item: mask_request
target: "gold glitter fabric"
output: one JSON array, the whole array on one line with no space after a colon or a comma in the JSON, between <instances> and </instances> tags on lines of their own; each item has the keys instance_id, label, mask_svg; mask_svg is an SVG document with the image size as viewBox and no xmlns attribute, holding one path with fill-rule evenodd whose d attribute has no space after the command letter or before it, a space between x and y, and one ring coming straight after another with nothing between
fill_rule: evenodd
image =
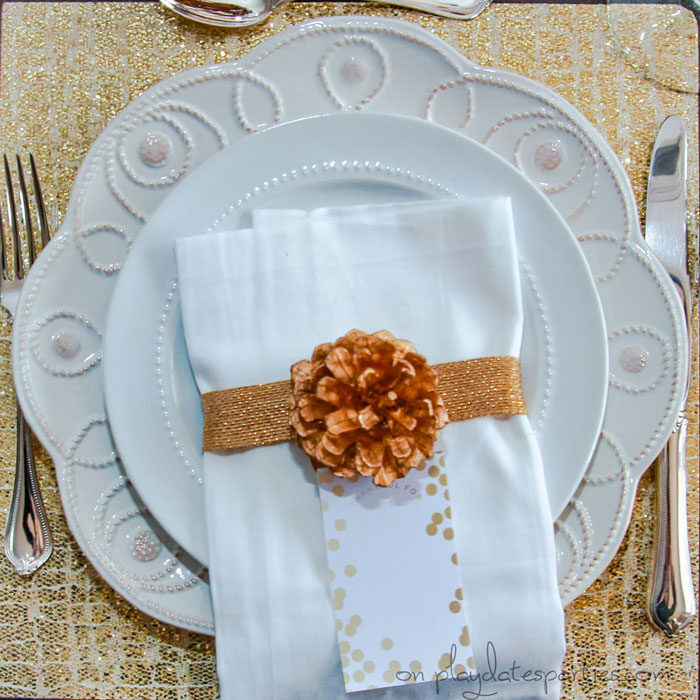
<instances>
[{"instance_id":1,"label":"gold glitter fabric","mask_svg":"<svg viewBox=\"0 0 700 700\"><path fill-rule=\"evenodd\" d=\"M2 150L9 153L33 151L40 166L52 230L58 229L82 157L110 119L147 87L172 74L199 65L236 59L282 28L316 16L354 14L404 18L434 32L476 63L512 70L549 86L569 101L603 134L628 171L643 218L648 164L654 133L665 116L679 112L689 126L689 229L692 235L690 259L697 260L698 200L698 163L697 26L689 10L680 10L681 32L650 31L640 37L637 26L664 28L676 6L633 4L634 27L615 9L601 5L495 4L476 19L463 23L372 3L295 3L285 5L264 24L244 30L228 31L196 25L151 2L6 2L2 4L2 36L0 114ZM0 565L0 696L72 698L215 698L218 694L213 640L157 622L126 603L97 575L74 542L63 515L52 466L44 451L37 449L39 475L55 538L55 554L31 579L19 578L4 557ZM697 697L697 621L681 637L670 640L650 627L644 614L655 519L654 469L640 483L630 527L617 556L595 584L567 608L567 645L563 697L572 700L677 700ZM0 514L4 524L10 500L15 448L14 393L10 370L10 322L4 310L0 315ZM688 509L694 580L698 570L698 341L693 348L693 377L689 402ZM677 76L670 88L663 87L658 75ZM693 327L699 327L696 302Z\"/></svg>"},{"instance_id":2,"label":"gold glitter fabric","mask_svg":"<svg viewBox=\"0 0 700 700\"><path fill-rule=\"evenodd\" d=\"M290 427L288 401L291 390L290 382L287 380L265 384L248 386L209 392L201 396L204 419L203 438L203 450L208 452L274 444L294 439L295 433ZM513 357L501 356L459 361L433 366L439 377L439 390L452 422L483 416L527 414L527 410L522 391L519 359Z\"/></svg>"},{"instance_id":3,"label":"gold glitter fabric","mask_svg":"<svg viewBox=\"0 0 700 700\"><path fill-rule=\"evenodd\" d=\"M451 421L460 421L482 416L505 415L526 415L527 410L521 384L520 365L518 358L506 356L496 356L435 365L439 378L439 391L444 400Z\"/></svg>"},{"instance_id":4,"label":"gold glitter fabric","mask_svg":"<svg viewBox=\"0 0 700 700\"><path fill-rule=\"evenodd\" d=\"M203 451L209 452L267 445L293 440L296 435L289 424L289 414L288 401L291 391L290 380L247 386L210 392L202 395L202 407L204 419L203 436Z\"/></svg>"}]
</instances>

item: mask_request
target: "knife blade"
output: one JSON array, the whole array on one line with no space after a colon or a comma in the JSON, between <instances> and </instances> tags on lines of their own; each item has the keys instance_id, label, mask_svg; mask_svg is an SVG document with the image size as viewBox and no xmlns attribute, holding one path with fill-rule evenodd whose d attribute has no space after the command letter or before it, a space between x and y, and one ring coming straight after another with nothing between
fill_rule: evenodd
<instances>
[{"instance_id":1,"label":"knife blade","mask_svg":"<svg viewBox=\"0 0 700 700\"><path fill-rule=\"evenodd\" d=\"M676 636L691 623L697 613L690 566L687 523L685 447L688 421L685 415L690 376L690 352L686 366L681 371L683 402L669 440L657 459L657 485L658 517L652 577L650 582L648 614L652 623L670 637ZM691 313L692 301L687 263L686 198L687 163L687 139L685 122L678 114L667 118L659 129L652 153L647 193L646 242L669 274L684 308L689 347L691 343Z\"/></svg>"}]
</instances>

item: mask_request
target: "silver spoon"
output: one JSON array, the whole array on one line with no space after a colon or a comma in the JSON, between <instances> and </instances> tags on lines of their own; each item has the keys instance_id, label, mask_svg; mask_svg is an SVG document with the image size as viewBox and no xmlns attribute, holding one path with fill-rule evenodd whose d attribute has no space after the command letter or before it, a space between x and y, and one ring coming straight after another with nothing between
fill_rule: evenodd
<instances>
[{"instance_id":1,"label":"silver spoon","mask_svg":"<svg viewBox=\"0 0 700 700\"><path fill-rule=\"evenodd\" d=\"M160 0L165 6L184 17L199 22L215 26L237 28L251 25L261 22L269 16L273 10L287 0L254 0L249 7L227 0ZM470 19L476 17L490 4L491 0L372 0L380 4L390 4L402 6L454 19Z\"/></svg>"},{"instance_id":2,"label":"silver spoon","mask_svg":"<svg viewBox=\"0 0 700 700\"><path fill-rule=\"evenodd\" d=\"M269 16L272 11L286 0L263 0L259 3L255 2L253 6L247 7L228 0L160 0L165 6L182 16L198 22L221 27L228 27L232 28L248 26L261 22Z\"/></svg>"}]
</instances>

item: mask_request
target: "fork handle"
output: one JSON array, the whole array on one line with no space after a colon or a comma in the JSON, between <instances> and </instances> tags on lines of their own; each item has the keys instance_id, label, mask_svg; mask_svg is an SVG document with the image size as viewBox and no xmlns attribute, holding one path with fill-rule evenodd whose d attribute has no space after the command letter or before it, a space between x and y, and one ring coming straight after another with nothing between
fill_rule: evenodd
<instances>
[{"instance_id":1,"label":"fork handle","mask_svg":"<svg viewBox=\"0 0 700 700\"><path fill-rule=\"evenodd\" d=\"M686 469L685 448L688 422L685 415L681 413L665 448L657 459L658 519L657 535L649 601L649 615L652 623L670 637L676 636L691 623L697 613L690 566L686 504Z\"/></svg>"},{"instance_id":2,"label":"fork handle","mask_svg":"<svg viewBox=\"0 0 700 700\"><path fill-rule=\"evenodd\" d=\"M39 490L31 440L31 431L25 420L19 404L17 404L17 450L15 478L8 520L5 533L5 554L20 575L28 576L46 562L53 550L53 541L45 510Z\"/></svg>"}]
</instances>

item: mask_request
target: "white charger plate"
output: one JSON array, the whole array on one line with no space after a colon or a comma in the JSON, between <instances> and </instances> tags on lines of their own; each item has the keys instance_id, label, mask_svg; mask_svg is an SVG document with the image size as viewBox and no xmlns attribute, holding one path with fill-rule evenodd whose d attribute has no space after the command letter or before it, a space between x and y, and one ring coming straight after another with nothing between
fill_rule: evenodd
<instances>
[{"instance_id":1,"label":"white charger plate","mask_svg":"<svg viewBox=\"0 0 700 700\"><path fill-rule=\"evenodd\" d=\"M607 394L607 341L602 312L595 285L582 252L570 230L546 197L511 165L481 145L450 130L414 118L350 113L288 122L235 144L212 158L176 188L152 216L129 255L113 294L104 341L104 381L110 427L128 476L154 516L173 538L200 562L208 563L202 482L200 400L188 362L181 320L174 251L175 238L249 226L251 209L263 207L313 207L405 201L422 198L511 196L526 313L522 359L525 395L545 467L546 482L554 521L576 490L598 440Z\"/></svg>"},{"instance_id":2,"label":"white charger plate","mask_svg":"<svg viewBox=\"0 0 700 700\"><path fill-rule=\"evenodd\" d=\"M159 83L131 103L100 135L81 166L61 229L33 267L25 283L14 323L13 368L18 397L33 429L53 458L68 524L81 548L105 580L131 603L159 619L199 631L214 631L208 588L199 565L186 559L146 510L121 469L106 418L101 368L102 334L116 274L141 228L176 184L222 148L272 124L308 116L351 110L422 117L470 136L513 163L548 196L578 238L596 280L607 327L610 365L607 409L597 449L576 493L555 523L561 595L565 605L591 585L615 554L629 522L636 484L669 435L681 401L679 377L687 357L682 312L668 277L642 241L632 190L623 167L601 136L574 107L543 86L503 70L477 67L431 33L406 22L358 17L317 18L274 35L236 63L197 68Z\"/></svg>"}]
</instances>

